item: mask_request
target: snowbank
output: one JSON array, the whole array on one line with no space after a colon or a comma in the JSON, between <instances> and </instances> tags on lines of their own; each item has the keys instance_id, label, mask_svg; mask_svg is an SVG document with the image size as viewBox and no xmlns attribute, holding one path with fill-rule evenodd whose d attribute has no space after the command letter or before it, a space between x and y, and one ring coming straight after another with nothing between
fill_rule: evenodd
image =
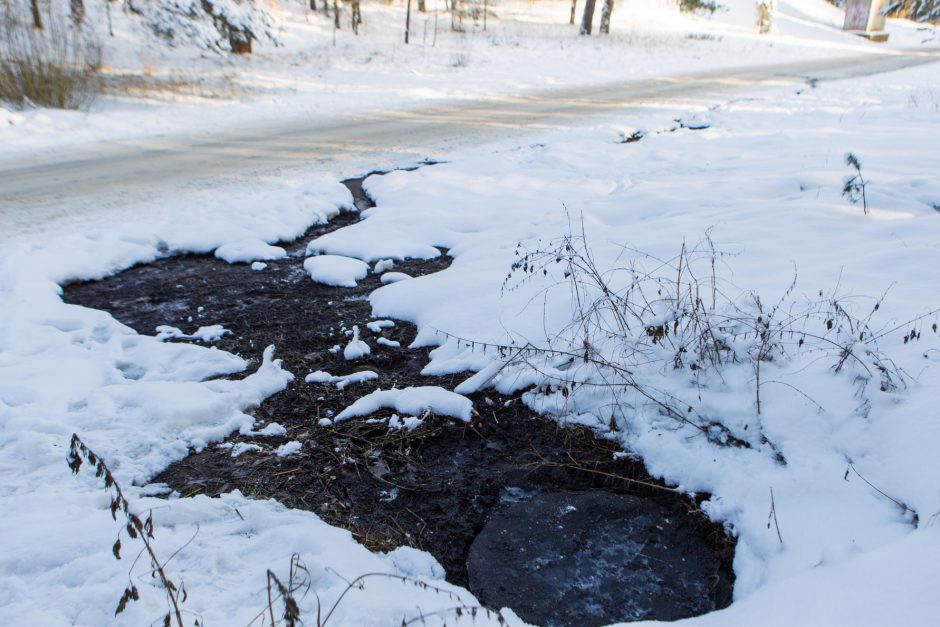
<instances>
[{"instance_id":1,"label":"snowbank","mask_svg":"<svg viewBox=\"0 0 940 627\"><path fill-rule=\"evenodd\" d=\"M284 258L288 255L282 247L272 246L261 240L253 239L226 244L216 249L215 256L229 263L247 263L280 259Z\"/></svg>"},{"instance_id":2,"label":"snowbank","mask_svg":"<svg viewBox=\"0 0 940 627\"><path fill-rule=\"evenodd\" d=\"M435 386L425 386L421 387L410 387L402 389L377 390L359 399L337 415L334 421L339 422L355 417L368 415L384 408L390 408L396 411L413 416L420 416L427 412L437 415L454 417L466 422L470 420L472 412L472 402L466 397Z\"/></svg>"},{"instance_id":3,"label":"snowbank","mask_svg":"<svg viewBox=\"0 0 940 627\"><path fill-rule=\"evenodd\" d=\"M304 263L304 267L315 282L333 286L346 287L355 287L358 281L366 277L369 271L368 265L362 261L354 258L334 255L321 255L308 258Z\"/></svg>"}]
</instances>

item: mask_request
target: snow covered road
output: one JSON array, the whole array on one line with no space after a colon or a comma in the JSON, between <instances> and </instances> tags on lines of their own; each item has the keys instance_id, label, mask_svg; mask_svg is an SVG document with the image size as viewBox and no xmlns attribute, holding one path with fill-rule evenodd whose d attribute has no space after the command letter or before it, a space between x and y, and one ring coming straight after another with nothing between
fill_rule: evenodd
<instances>
[{"instance_id":1,"label":"snow covered road","mask_svg":"<svg viewBox=\"0 0 940 627\"><path fill-rule=\"evenodd\" d=\"M332 118L279 120L211 135L148 138L86 145L54 156L28 157L13 155L0 159L0 241L74 224L105 212L112 218L132 218L128 208L143 200L153 201L183 188L212 186L218 178L242 180L247 176L308 164L318 168L366 170L378 166L407 164L462 146L472 145L513 134L572 127L593 114L618 110L647 110L707 96L752 90L771 85L802 84L809 77L825 80L854 78L938 61L940 52L923 51L857 55L831 59L745 66L659 78L542 91L406 110L350 113Z\"/></svg>"}]
</instances>

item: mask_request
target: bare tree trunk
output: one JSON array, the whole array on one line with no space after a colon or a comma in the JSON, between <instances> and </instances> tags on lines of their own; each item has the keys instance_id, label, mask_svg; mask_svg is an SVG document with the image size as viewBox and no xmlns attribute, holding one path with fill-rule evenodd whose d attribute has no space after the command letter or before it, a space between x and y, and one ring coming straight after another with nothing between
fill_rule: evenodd
<instances>
[{"instance_id":1,"label":"bare tree trunk","mask_svg":"<svg viewBox=\"0 0 940 627\"><path fill-rule=\"evenodd\" d=\"M76 26L80 26L84 23L85 13L85 9L84 0L70 0L70 15L71 19Z\"/></svg>"},{"instance_id":2,"label":"bare tree trunk","mask_svg":"<svg viewBox=\"0 0 940 627\"><path fill-rule=\"evenodd\" d=\"M577 0L572 0L570 15L570 19L569 24L574 26L576 18L576 10Z\"/></svg>"},{"instance_id":3,"label":"bare tree trunk","mask_svg":"<svg viewBox=\"0 0 940 627\"><path fill-rule=\"evenodd\" d=\"M317 12L316 1L317 0L309 0L309 7L311 11L315 13Z\"/></svg>"},{"instance_id":4,"label":"bare tree trunk","mask_svg":"<svg viewBox=\"0 0 940 627\"><path fill-rule=\"evenodd\" d=\"M31 10L34 23L34 27L39 30L44 30L42 18L39 5L39 0L31 0Z\"/></svg>"},{"instance_id":5,"label":"bare tree trunk","mask_svg":"<svg viewBox=\"0 0 940 627\"><path fill-rule=\"evenodd\" d=\"M419 12L424 13L427 11L426 6L426 0L418 0L417 7L417 8Z\"/></svg>"},{"instance_id":6,"label":"bare tree trunk","mask_svg":"<svg viewBox=\"0 0 940 627\"><path fill-rule=\"evenodd\" d=\"M451 25L452 31L459 32L464 32L462 21L463 18L462 11L459 0L450 0Z\"/></svg>"},{"instance_id":7,"label":"bare tree trunk","mask_svg":"<svg viewBox=\"0 0 940 627\"><path fill-rule=\"evenodd\" d=\"M410 20L411 4L411 0L407 0L406 15L406 24L404 40L405 44L409 44L410 36Z\"/></svg>"},{"instance_id":8,"label":"bare tree trunk","mask_svg":"<svg viewBox=\"0 0 940 627\"><path fill-rule=\"evenodd\" d=\"M341 28L340 21L340 14L338 4L338 0L333 0L334 22L334 30L338 30Z\"/></svg>"},{"instance_id":9,"label":"bare tree trunk","mask_svg":"<svg viewBox=\"0 0 940 627\"><path fill-rule=\"evenodd\" d=\"M486 31L487 29L487 20L488 4L487 0L484 0L483 5L483 30Z\"/></svg>"},{"instance_id":10,"label":"bare tree trunk","mask_svg":"<svg viewBox=\"0 0 940 627\"><path fill-rule=\"evenodd\" d=\"M589 35L592 33L594 12L595 8L596 0L586 0L582 17L580 32L581 35Z\"/></svg>"},{"instance_id":11,"label":"bare tree trunk","mask_svg":"<svg viewBox=\"0 0 940 627\"><path fill-rule=\"evenodd\" d=\"M352 0L351 7L351 27L354 33L358 36L358 29L361 22L360 0Z\"/></svg>"},{"instance_id":12,"label":"bare tree trunk","mask_svg":"<svg viewBox=\"0 0 940 627\"><path fill-rule=\"evenodd\" d=\"M614 6L614 0L605 0L602 10L599 28L599 32L602 34L609 34L610 22L611 16Z\"/></svg>"}]
</instances>

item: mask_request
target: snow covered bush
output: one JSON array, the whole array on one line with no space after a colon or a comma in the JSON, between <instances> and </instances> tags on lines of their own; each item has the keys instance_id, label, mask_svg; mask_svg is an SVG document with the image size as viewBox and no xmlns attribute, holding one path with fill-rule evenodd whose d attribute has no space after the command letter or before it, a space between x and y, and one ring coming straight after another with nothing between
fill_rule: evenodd
<instances>
[{"instance_id":1,"label":"snow covered bush","mask_svg":"<svg viewBox=\"0 0 940 627\"><path fill-rule=\"evenodd\" d=\"M101 60L101 48L93 30L70 18L64 6L31 4L23 0L5 0L0 10L0 99L17 107L32 105L66 109L77 109L88 105L96 96L98 85L97 75Z\"/></svg>"},{"instance_id":2,"label":"snow covered bush","mask_svg":"<svg viewBox=\"0 0 940 627\"><path fill-rule=\"evenodd\" d=\"M687 13L696 13L700 12L712 14L716 12L720 8L724 8L719 3L712 0L678 0L678 4L680 11Z\"/></svg>"},{"instance_id":3,"label":"snow covered bush","mask_svg":"<svg viewBox=\"0 0 940 627\"><path fill-rule=\"evenodd\" d=\"M890 17L901 18L905 18L921 22L940 23L940 2L937 0L899 0L890 3L884 10L884 13Z\"/></svg>"},{"instance_id":4,"label":"snow covered bush","mask_svg":"<svg viewBox=\"0 0 940 627\"><path fill-rule=\"evenodd\" d=\"M260 6L247 0L128 0L128 7L134 13L140 15L149 29L172 46L192 44L214 52L251 52L251 42L263 39L279 46L275 31L275 21L272 15Z\"/></svg>"},{"instance_id":5,"label":"snow covered bush","mask_svg":"<svg viewBox=\"0 0 940 627\"><path fill-rule=\"evenodd\" d=\"M881 10L884 15L893 18L899 18L928 23L940 23L940 0L890 0L885 2ZM826 0L833 5L842 9L845 5L845 0Z\"/></svg>"}]
</instances>

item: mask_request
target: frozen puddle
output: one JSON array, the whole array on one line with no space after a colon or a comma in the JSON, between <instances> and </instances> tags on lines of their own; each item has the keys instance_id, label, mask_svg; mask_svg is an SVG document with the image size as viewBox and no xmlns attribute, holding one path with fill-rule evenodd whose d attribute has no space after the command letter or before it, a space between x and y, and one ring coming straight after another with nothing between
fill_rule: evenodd
<instances>
[{"instance_id":1,"label":"frozen puddle","mask_svg":"<svg viewBox=\"0 0 940 627\"><path fill-rule=\"evenodd\" d=\"M275 498L287 506L313 511L330 524L348 529L363 545L380 552L406 545L430 552L446 570L448 581L470 588L487 607L508 606L534 624L587 626L643 619L674 620L724 607L731 602L733 539L703 516L688 498L654 486L642 463L621 456L612 442L596 439L585 428L563 428L531 412L520 401L489 391L468 395L476 414L411 416L395 403L376 403L366 415L334 421L358 400L377 391L432 386L452 391L464 377L426 377L419 373L428 360L427 349L407 349L416 337L414 325L373 319L367 295L383 285L375 267L352 287L315 283L303 265L307 241L359 219L353 211L312 229L298 241L279 244L288 255L270 259L262 272L208 255L181 255L138 266L104 280L66 286L66 301L104 310L141 333L153 335L163 324L180 330L180 342L200 328L220 324L226 331L213 346L255 360L270 343L296 379L255 411L256 428L182 459L153 478L183 495L217 495L237 489L255 498ZM446 269L450 258L443 255L431 260L396 260L381 266L416 278ZM347 360L343 350L354 338L370 347L354 360ZM347 182L360 210L370 205L358 180Z\"/></svg>"},{"instance_id":2,"label":"frozen puddle","mask_svg":"<svg viewBox=\"0 0 940 627\"><path fill-rule=\"evenodd\" d=\"M467 564L471 592L490 607L512 607L526 621L547 627L574 625L589 626L648 619L673 620L705 613L715 608L712 597L721 569L720 560L694 527L650 499L598 490L574 492L547 492L509 502L497 508L471 546Z\"/></svg>"}]
</instances>

